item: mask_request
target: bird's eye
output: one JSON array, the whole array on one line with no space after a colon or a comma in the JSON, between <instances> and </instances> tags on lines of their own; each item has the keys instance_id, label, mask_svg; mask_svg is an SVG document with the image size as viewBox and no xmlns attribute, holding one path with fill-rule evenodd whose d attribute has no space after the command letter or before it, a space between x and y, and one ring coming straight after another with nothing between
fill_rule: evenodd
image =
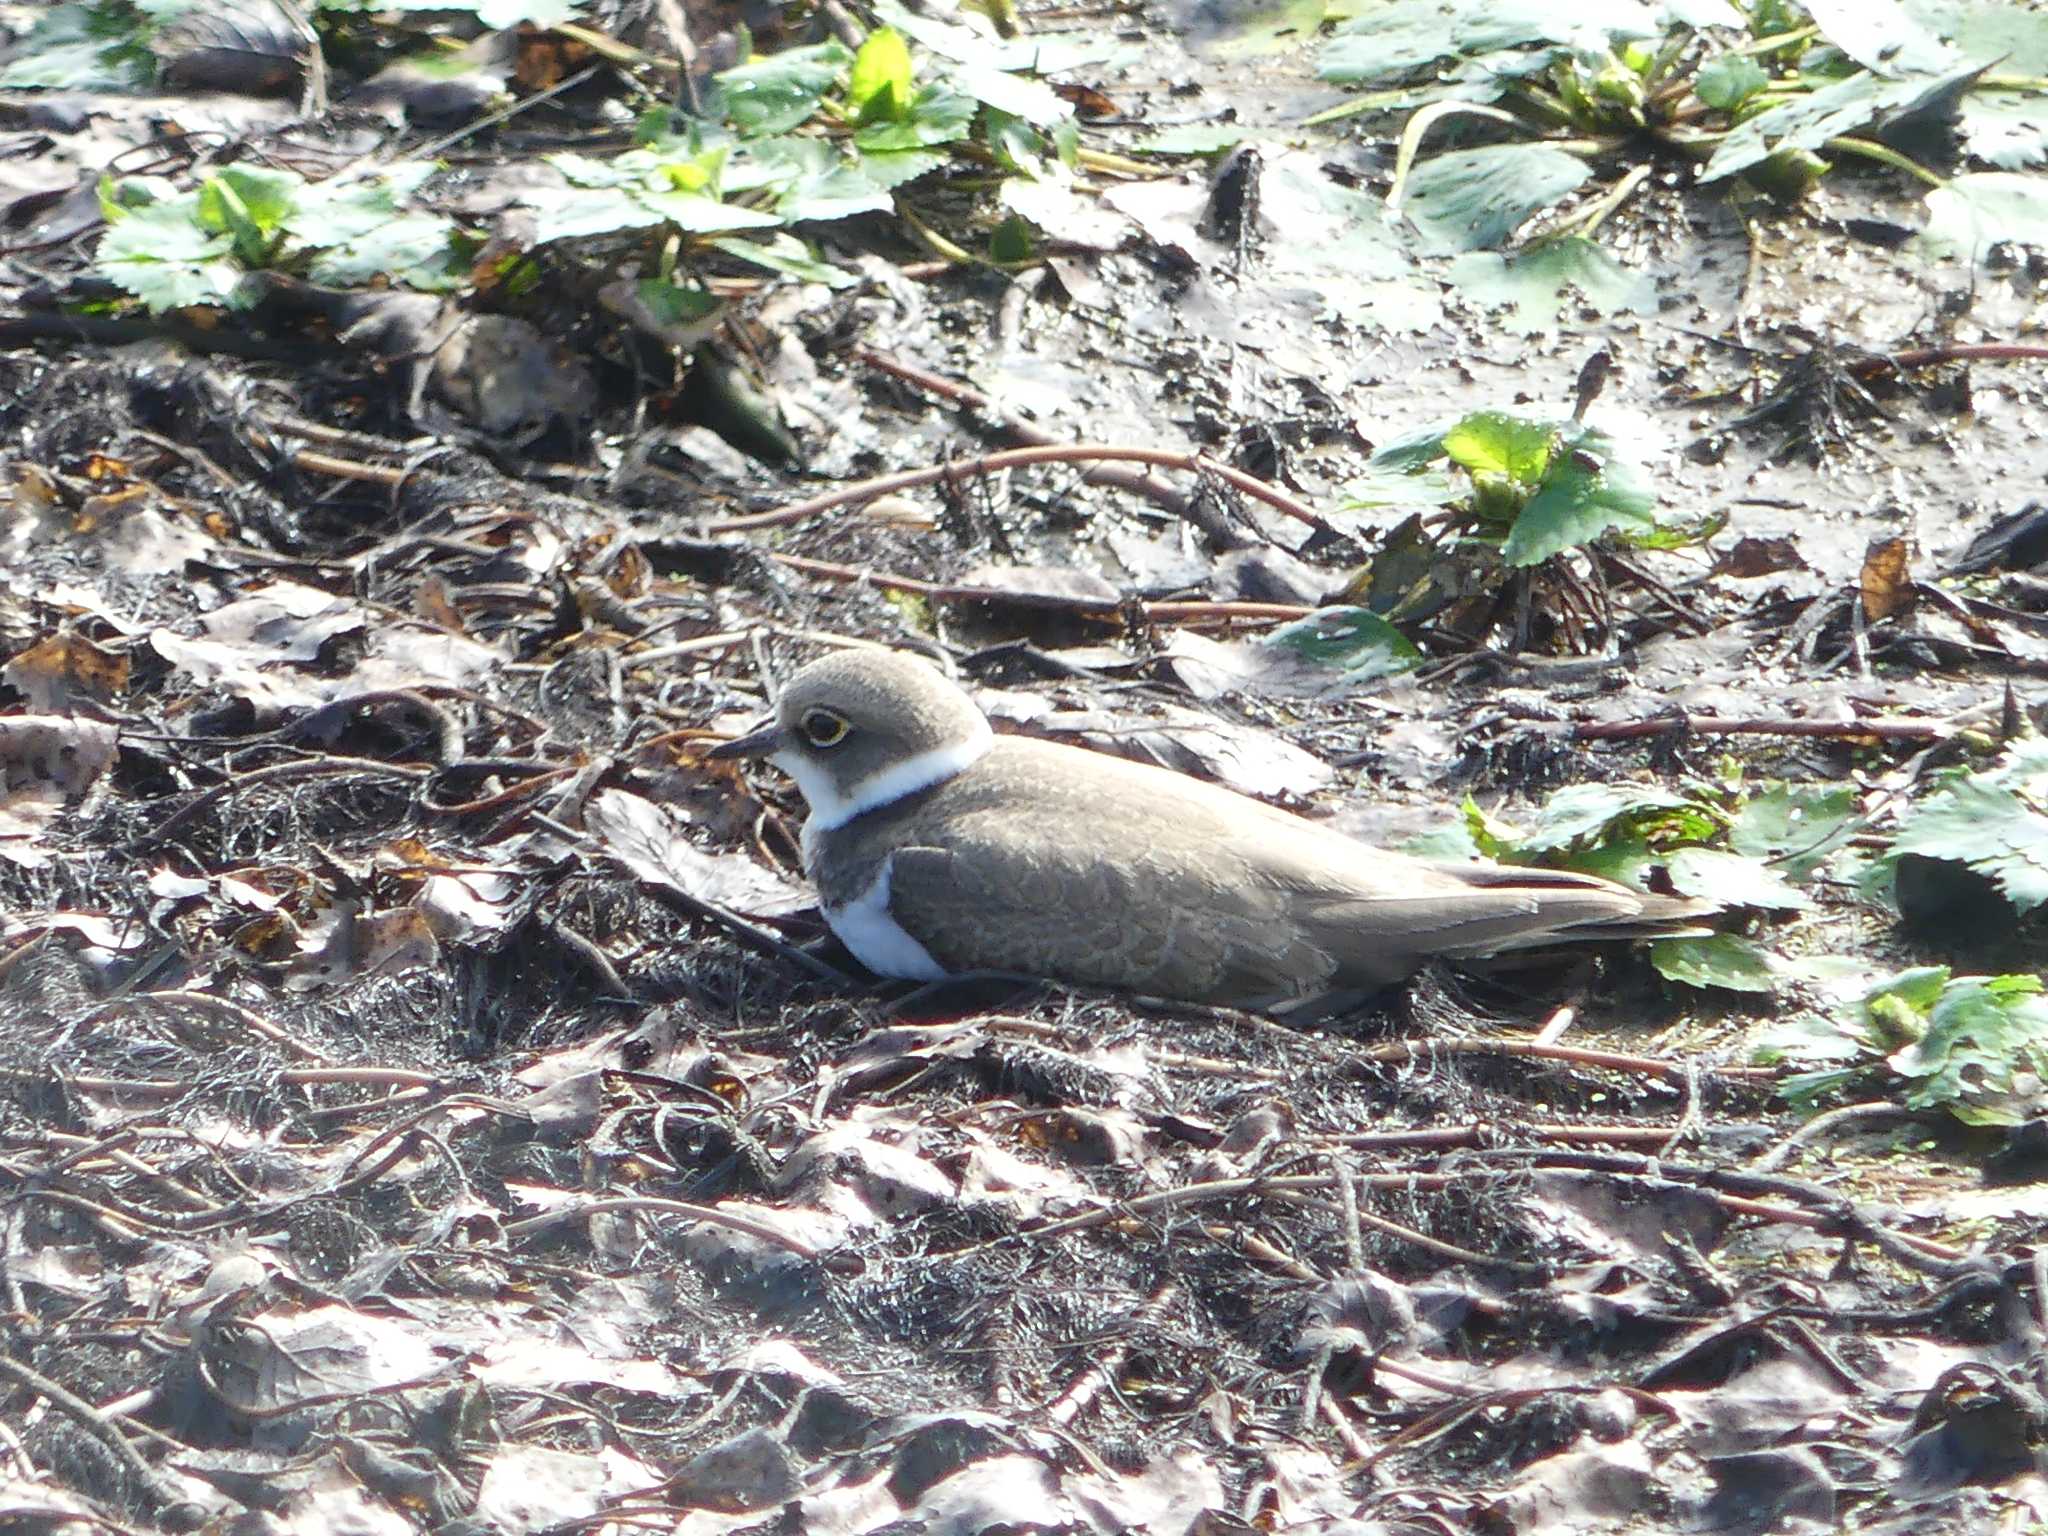
<instances>
[{"instance_id":1,"label":"bird's eye","mask_svg":"<svg viewBox=\"0 0 2048 1536\"><path fill-rule=\"evenodd\" d=\"M815 708L805 713L800 723L802 731L811 745L820 748L828 748L836 745L844 739L849 729L848 720L832 711L821 708Z\"/></svg>"}]
</instances>

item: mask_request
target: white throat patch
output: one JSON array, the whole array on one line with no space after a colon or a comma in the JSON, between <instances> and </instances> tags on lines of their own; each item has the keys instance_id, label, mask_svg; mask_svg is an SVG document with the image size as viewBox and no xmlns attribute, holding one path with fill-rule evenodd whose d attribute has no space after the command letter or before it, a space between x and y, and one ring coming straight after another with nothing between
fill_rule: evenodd
<instances>
[{"instance_id":1,"label":"white throat patch","mask_svg":"<svg viewBox=\"0 0 2048 1536\"><path fill-rule=\"evenodd\" d=\"M880 976L921 981L939 980L947 974L918 940L909 934L888 911L894 854L884 858L871 885L857 899L838 908L826 908L824 915L835 936L866 968Z\"/></svg>"},{"instance_id":2,"label":"white throat patch","mask_svg":"<svg viewBox=\"0 0 2048 1536\"><path fill-rule=\"evenodd\" d=\"M952 778L980 760L993 746L993 733L985 720L976 722L975 732L955 743L923 752L871 774L842 794L826 767L789 750L778 751L768 759L794 779L810 810L802 835L806 844L824 832L837 829L858 816Z\"/></svg>"}]
</instances>

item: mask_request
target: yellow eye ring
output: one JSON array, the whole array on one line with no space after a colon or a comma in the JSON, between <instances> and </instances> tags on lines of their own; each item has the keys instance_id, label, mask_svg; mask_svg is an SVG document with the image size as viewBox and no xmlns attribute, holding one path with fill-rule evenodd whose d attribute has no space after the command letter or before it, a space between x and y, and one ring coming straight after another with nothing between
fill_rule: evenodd
<instances>
[{"instance_id":1,"label":"yellow eye ring","mask_svg":"<svg viewBox=\"0 0 2048 1536\"><path fill-rule=\"evenodd\" d=\"M801 728L806 738L813 747L828 748L837 745L848 734L849 724L845 718L828 709L816 708L806 712L801 721Z\"/></svg>"}]
</instances>

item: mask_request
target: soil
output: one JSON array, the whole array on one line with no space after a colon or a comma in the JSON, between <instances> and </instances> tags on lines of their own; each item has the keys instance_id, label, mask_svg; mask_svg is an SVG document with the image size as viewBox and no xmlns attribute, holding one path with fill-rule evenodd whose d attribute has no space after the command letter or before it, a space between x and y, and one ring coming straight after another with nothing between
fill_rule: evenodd
<instances>
[{"instance_id":1,"label":"soil","mask_svg":"<svg viewBox=\"0 0 2048 1536\"><path fill-rule=\"evenodd\" d=\"M279 281L254 308L148 316L93 288L94 221L53 223L119 144L321 171L429 136L338 102L310 119L274 97L0 92L0 124L51 186L15 190L0 289L0 408L11 488L0 621L9 821L0 830L0 1256L5 1503L78 1527L533 1530L633 1523L711 1531L1977 1531L2048 1523L2039 1125L1977 1129L1890 1096L1796 1107L1760 1039L1826 1007L1826 970L2038 971L2040 925L1950 881L1911 928L1845 864L1822 873L1805 912L1728 919L1788 966L1774 993L1678 986L1629 945L1425 976L1367 1009L1313 1024L1039 987L909 993L832 948L800 877L800 803L782 778L702 756L760 713L772 680L835 644L876 640L942 659L999 725L1168 763L1391 845L1456 824L1465 800L1510 823L1568 786L1851 785L1876 839L1928 775L2041 723L2048 631L2037 561L1962 571L1970 541L2038 496L2048 465L2042 364L1967 349L2040 339L2041 252L1937 263L1875 236L1921 217L1899 175L1852 160L1789 209L1697 184L1691 164L1661 161L1597 232L1649 301L1516 318L1359 218L1390 187L1399 116L1301 125L1345 96L1314 78L1317 42L1185 1L1024 17L1033 33L1114 41L1087 79L1116 109L1083 142L1128 157L1162 128L1231 123L1257 151L1229 165L1163 156L1095 177L1090 214L1017 268L941 260L885 214L805 231L862 281L843 289L720 271L732 309L692 358L655 345L599 302L604 253L552 251L530 293L465 294L461 311L518 316L424 379L443 316ZM1243 668L1275 625L1356 596L1418 505L1353 500L1374 451L1480 409L1570 418L1588 358L1612 360L1585 419L1647 468L1666 524L1716 530L1675 547L1570 553L1471 624L1419 624L1420 670L1335 684ZM632 92L602 83L446 148L436 205L515 231L509 192L545 152L597 143ZM1152 450L1149 487L1091 481L1086 455L984 466L1030 443ZM714 66L741 10L805 36L798 8L688 6L693 39ZM977 189L948 187L926 215L973 213Z\"/></svg>"}]
</instances>

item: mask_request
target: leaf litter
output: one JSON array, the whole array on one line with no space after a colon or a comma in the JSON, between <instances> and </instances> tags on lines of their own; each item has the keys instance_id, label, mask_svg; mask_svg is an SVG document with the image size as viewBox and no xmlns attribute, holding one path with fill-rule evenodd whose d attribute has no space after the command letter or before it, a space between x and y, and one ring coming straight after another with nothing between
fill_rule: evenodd
<instances>
[{"instance_id":1,"label":"leaf litter","mask_svg":"<svg viewBox=\"0 0 2048 1536\"><path fill-rule=\"evenodd\" d=\"M0 991L8 1503L52 1524L749 1529L1970 1530L2043 1513L2038 1230L2042 1115L2040 681L2048 644L2032 517L2044 462L2030 325L2045 35L2036 8L1907 0L1896 6L1155 6L1122 23L1006 5L655 10L501 0L422 13L102 1L0 14L12 158L0 327L11 443L0 613ZM901 996L815 940L787 789L702 758L762 705L764 680L826 646L881 641L947 658L1003 727L1163 762L1400 844L1593 870L1719 909L1712 932L1521 968L1432 975L1358 1016L1313 1026L1010 987Z\"/></svg>"}]
</instances>

